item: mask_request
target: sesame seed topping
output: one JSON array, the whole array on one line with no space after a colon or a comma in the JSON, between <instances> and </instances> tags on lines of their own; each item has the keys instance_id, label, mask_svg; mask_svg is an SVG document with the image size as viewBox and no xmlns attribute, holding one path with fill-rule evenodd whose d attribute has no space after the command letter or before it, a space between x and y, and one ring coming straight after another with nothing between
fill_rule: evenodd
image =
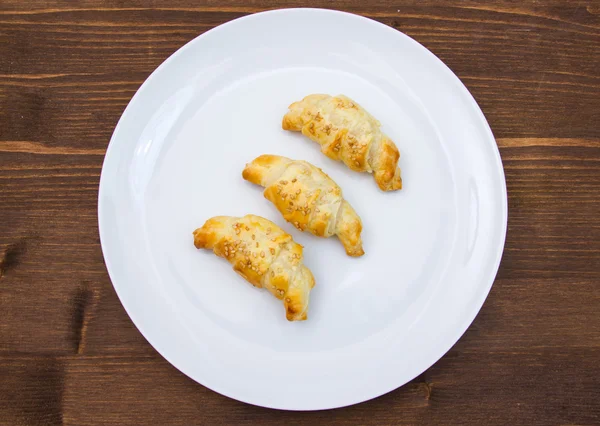
<instances>
[{"instance_id":1,"label":"sesame seed topping","mask_svg":"<svg viewBox=\"0 0 600 426\"><path fill-rule=\"evenodd\" d=\"M287 185L288 181L287 180L283 180L279 182L283 185Z\"/></svg>"},{"instance_id":2,"label":"sesame seed topping","mask_svg":"<svg viewBox=\"0 0 600 426\"><path fill-rule=\"evenodd\" d=\"M295 178L294 178L292 179L292 183L294 183L298 180Z\"/></svg>"},{"instance_id":3,"label":"sesame seed topping","mask_svg":"<svg viewBox=\"0 0 600 426\"><path fill-rule=\"evenodd\" d=\"M270 251L272 255L275 255L275 249L274 248L270 248Z\"/></svg>"},{"instance_id":4,"label":"sesame seed topping","mask_svg":"<svg viewBox=\"0 0 600 426\"><path fill-rule=\"evenodd\" d=\"M264 258L265 256L265 252L263 251L261 251L260 256Z\"/></svg>"},{"instance_id":5,"label":"sesame seed topping","mask_svg":"<svg viewBox=\"0 0 600 426\"><path fill-rule=\"evenodd\" d=\"M257 253L255 252L253 252L252 255L255 259L257 257Z\"/></svg>"},{"instance_id":6,"label":"sesame seed topping","mask_svg":"<svg viewBox=\"0 0 600 426\"><path fill-rule=\"evenodd\" d=\"M252 234L251 238L253 239L251 240L255 240L256 236L255 238L255 234Z\"/></svg>"},{"instance_id":7,"label":"sesame seed topping","mask_svg":"<svg viewBox=\"0 0 600 426\"><path fill-rule=\"evenodd\" d=\"M355 162L356 166L360 166L360 163L357 161Z\"/></svg>"},{"instance_id":8,"label":"sesame seed topping","mask_svg":"<svg viewBox=\"0 0 600 426\"><path fill-rule=\"evenodd\" d=\"M268 227L266 231L267 236L268 235L270 234L272 229L270 228L272 227Z\"/></svg>"},{"instance_id":9,"label":"sesame seed topping","mask_svg":"<svg viewBox=\"0 0 600 426\"><path fill-rule=\"evenodd\" d=\"M301 193L301 191L299 188L296 192L296 196L297 195Z\"/></svg>"},{"instance_id":10,"label":"sesame seed topping","mask_svg":"<svg viewBox=\"0 0 600 426\"><path fill-rule=\"evenodd\" d=\"M256 242L256 248L260 247L259 246L259 242Z\"/></svg>"},{"instance_id":11,"label":"sesame seed topping","mask_svg":"<svg viewBox=\"0 0 600 426\"><path fill-rule=\"evenodd\" d=\"M245 226L245 230L248 231L249 231L249 227L247 226Z\"/></svg>"},{"instance_id":12,"label":"sesame seed topping","mask_svg":"<svg viewBox=\"0 0 600 426\"><path fill-rule=\"evenodd\" d=\"M315 208L315 212L319 213L320 211L320 209L319 208Z\"/></svg>"}]
</instances>

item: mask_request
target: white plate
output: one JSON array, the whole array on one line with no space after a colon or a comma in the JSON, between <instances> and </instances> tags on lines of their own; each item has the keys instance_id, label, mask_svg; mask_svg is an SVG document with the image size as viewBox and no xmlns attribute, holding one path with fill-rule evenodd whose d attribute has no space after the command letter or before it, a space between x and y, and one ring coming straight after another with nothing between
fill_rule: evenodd
<instances>
[{"instance_id":1,"label":"white plate","mask_svg":"<svg viewBox=\"0 0 600 426\"><path fill-rule=\"evenodd\" d=\"M198 37L171 56L145 82L128 105L113 134L103 167L99 195L99 223L103 252L114 287L134 323L156 350L186 375L221 394L256 405L283 409L308 410L334 408L368 400L401 386L423 372L451 348L473 320L489 292L501 258L507 222L506 190L500 157L492 133L475 101L458 79L440 60L412 39L380 23L354 15L326 10L290 9L257 14L232 21ZM305 261L316 278L307 322L287 323L282 304L265 291L255 289L232 271L229 263L193 246L192 231L213 215L243 215L252 212L277 222L305 247ZM365 257L347 258L338 240L325 240L295 231L263 197L261 189L240 178L245 163L265 152L306 160L324 169L343 189L345 196L363 219ZM404 190L383 194L369 174L357 174L320 154L318 145L301 135L281 130L281 119L291 102L315 92L349 95L378 118L400 150Z\"/></svg>"}]
</instances>

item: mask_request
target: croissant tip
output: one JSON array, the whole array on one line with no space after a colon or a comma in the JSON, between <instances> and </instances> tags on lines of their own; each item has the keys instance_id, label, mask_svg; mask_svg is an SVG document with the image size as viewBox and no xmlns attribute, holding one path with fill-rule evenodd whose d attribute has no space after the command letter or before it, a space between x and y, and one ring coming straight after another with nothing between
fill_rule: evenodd
<instances>
[{"instance_id":1,"label":"croissant tip","mask_svg":"<svg viewBox=\"0 0 600 426\"><path fill-rule=\"evenodd\" d=\"M307 320L307 316L306 312L300 315L296 315L288 313L286 313L286 319L291 322L298 321L303 321Z\"/></svg>"},{"instance_id":2,"label":"croissant tip","mask_svg":"<svg viewBox=\"0 0 600 426\"><path fill-rule=\"evenodd\" d=\"M349 251L347 251L347 255L351 256L352 257L360 257L364 255L365 253L362 247L358 248L360 249Z\"/></svg>"}]
</instances>

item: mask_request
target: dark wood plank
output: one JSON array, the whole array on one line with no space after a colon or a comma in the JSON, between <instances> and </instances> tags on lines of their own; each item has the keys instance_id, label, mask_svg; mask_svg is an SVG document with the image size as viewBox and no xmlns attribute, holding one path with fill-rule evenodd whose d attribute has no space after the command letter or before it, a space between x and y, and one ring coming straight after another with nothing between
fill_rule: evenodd
<instances>
[{"instance_id":1,"label":"dark wood plank","mask_svg":"<svg viewBox=\"0 0 600 426\"><path fill-rule=\"evenodd\" d=\"M600 80L600 5L594 0L454 1L412 0L363 2L348 0L334 3L336 8L362 14L405 32L434 52L457 73L478 101L492 126L503 158L509 195L509 223L505 252L495 285L478 317L457 345L426 373L400 389L376 400L345 409L312 413L290 413L251 407L215 394L182 375L155 352L134 327L117 298L105 270L98 238L96 207L99 177L106 145L127 102L152 70L183 44L220 23L261 10L305 5L299 0L244 2L238 0L170 1L81 0L76 2L3 0L0 4L0 293L0 424L310 424L600 424ZM319 0L313 6L332 7L332 3Z\"/></svg>"},{"instance_id":2,"label":"dark wood plank","mask_svg":"<svg viewBox=\"0 0 600 426\"><path fill-rule=\"evenodd\" d=\"M404 387L371 401L340 410L298 413L265 409L244 404L221 396L195 383L158 356L117 357L113 356L63 357L38 359L22 358L4 358L0 360L0 372L12 378L0 395L0 405L25 424L54 420L74 425L125 424L188 424L193 419L194 424L248 424L277 425L289 423L301 425L318 424L352 425L357 424L515 424L558 424L597 424L600 414L600 388L597 383L600 367L596 361L600 355L600 348L573 351L560 348L533 351L496 351L483 354L452 351L426 373ZM32 378L40 381L38 386L15 396L15 388L21 392L20 382L32 383Z\"/></svg>"},{"instance_id":3,"label":"dark wood plank","mask_svg":"<svg viewBox=\"0 0 600 426\"><path fill-rule=\"evenodd\" d=\"M600 108L600 58L596 53L600 47L600 17L593 5L512 6L508 5L484 6L430 5L411 2L394 8L384 2L367 8L356 2L348 2L345 9L361 13L403 31L425 45L443 60L461 77L480 103L498 137L530 136L547 137L600 137L600 129L596 125ZM64 126L69 132L85 131L104 140L107 136L83 121L72 123L73 112L85 108L90 120L108 118L112 124L135 90L152 70L183 44L214 26L251 12L270 8L269 4L249 7L232 2L230 7L170 5L166 7L93 7L84 5L72 8L49 7L34 13L5 12L0 19L6 54L11 60L0 63L0 83L6 96L13 98L21 108L8 109L11 126L7 131L10 140L39 140L33 137L38 122L57 123L56 117L65 114ZM522 120L513 120L513 111L519 111ZM106 126L103 131L108 133L113 126ZM45 128L48 136L57 134Z\"/></svg>"}]
</instances>

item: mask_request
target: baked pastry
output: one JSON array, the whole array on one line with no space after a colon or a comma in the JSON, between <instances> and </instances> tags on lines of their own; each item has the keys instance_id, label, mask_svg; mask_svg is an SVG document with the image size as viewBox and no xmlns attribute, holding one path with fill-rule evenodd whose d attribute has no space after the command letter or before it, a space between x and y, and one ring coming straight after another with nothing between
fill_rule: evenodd
<instances>
[{"instance_id":1,"label":"baked pastry","mask_svg":"<svg viewBox=\"0 0 600 426\"><path fill-rule=\"evenodd\" d=\"M296 161L285 157L274 155L261 155L246 166L242 174L243 178L253 183L265 187L264 196L273 203L286 220L302 231L308 231L319 237L329 237L336 234L344 246L347 254L351 256L360 256L364 254L361 237L362 225L361 220L349 203L343 198L341 189L331 178L320 169L305 161Z\"/></svg>"},{"instance_id":2,"label":"baked pastry","mask_svg":"<svg viewBox=\"0 0 600 426\"><path fill-rule=\"evenodd\" d=\"M344 162L349 168L355 171L372 173L380 189L387 191L398 190L402 188L401 172L397 165L400 155L396 145L384 134L380 130L380 123L364 109L354 101L343 95L333 96L321 94L312 94L297 102L293 103L289 106L289 112L283 117L282 126L284 130L300 131L306 136L321 145L321 151L331 159Z\"/></svg>"},{"instance_id":3,"label":"baked pastry","mask_svg":"<svg viewBox=\"0 0 600 426\"><path fill-rule=\"evenodd\" d=\"M312 273L303 263L303 247L293 241L292 237L271 221L255 215L247 215L243 217L219 216L211 218L201 227L194 231L194 243L197 248L212 249L217 256L225 258L233 265L233 269L255 287L268 289L275 297L283 301L286 312L286 318L290 321L306 320L309 301L309 294L315 283Z\"/></svg>"}]
</instances>

